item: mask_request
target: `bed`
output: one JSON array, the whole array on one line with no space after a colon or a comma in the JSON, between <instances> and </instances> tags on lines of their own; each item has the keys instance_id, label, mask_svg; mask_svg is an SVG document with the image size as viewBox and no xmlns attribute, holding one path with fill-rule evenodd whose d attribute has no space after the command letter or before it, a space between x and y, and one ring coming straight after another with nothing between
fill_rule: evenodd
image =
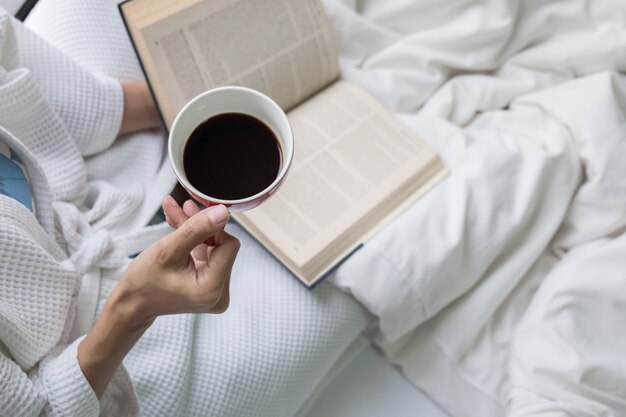
<instances>
[{"instance_id":1,"label":"bed","mask_svg":"<svg viewBox=\"0 0 626 417\"><path fill-rule=\"evenodd\" d=\"M622 318L626 308L624 292L626 205L626 96L626 7L622 0L591 2L581 0L551 1L394 0L324 0L324 4L336 31L340 47L342 76L366 88L441 154L452 175L361 248L330 277L327 284L344 291L368 313L367 339L356 335L350 348L331 352L323 359L328 372L300 394L299 417L384 415L438 417L443 416L626 415L626 369L615 366L626 346ZM60 36L45 29L47 14L36 9L29 25L47 37Z\"/></svg>"}]
</instances>

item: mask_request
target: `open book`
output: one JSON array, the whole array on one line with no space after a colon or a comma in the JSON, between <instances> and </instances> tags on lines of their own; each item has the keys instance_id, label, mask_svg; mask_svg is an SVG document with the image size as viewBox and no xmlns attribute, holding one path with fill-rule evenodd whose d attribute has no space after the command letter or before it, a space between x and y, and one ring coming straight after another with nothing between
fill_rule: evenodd
<instances>
[{"instance_id":1,"label":"open book","mask_svg":"<svg viewBox=\"0 0 626 417\"><path fill-rule=\"evenodd\" d=\"M210 88L225 85L240 85L256 89L272 97L287 113L294 132L295 150L293 164L284 185L275 195L253 210L237 214L233 217L307 286L312 286L360 246L370 235L444 176L447 171L432 148L417 138L374 98L354 84L339 79L338 55L331 26L319 0L128 0L120 5L120 9L166 126L170 127L180 109L196 95Z\"/></svg>"}]
</instances>

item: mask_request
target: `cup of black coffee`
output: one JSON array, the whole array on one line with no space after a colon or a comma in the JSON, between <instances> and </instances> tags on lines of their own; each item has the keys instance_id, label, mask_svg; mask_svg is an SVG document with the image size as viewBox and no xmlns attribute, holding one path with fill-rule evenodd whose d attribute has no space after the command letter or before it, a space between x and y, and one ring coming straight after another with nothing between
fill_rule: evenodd
<instances>
[{"instance_id":1,"label":"cup of black coffee","mask_svg":"<svg viewBox=\"0 0 626 417\"><path fill-rule=\"evenodd\" d=\"M171 128L168 145L169 158L178 180L194 199L207 206L224 204L232 211L248 210L257 206L275 192L284 180L292 160L294 148L292 129L284 112L273 100L258 91L243 87L230 86L213 89L203 93L191 100L178 114Z\"/></svg>"}]
</instances>

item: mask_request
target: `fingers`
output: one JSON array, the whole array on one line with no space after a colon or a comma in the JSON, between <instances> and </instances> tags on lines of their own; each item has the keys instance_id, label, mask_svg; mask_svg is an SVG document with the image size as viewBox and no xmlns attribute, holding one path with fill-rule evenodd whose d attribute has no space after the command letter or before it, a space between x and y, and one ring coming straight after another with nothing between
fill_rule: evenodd
<instances>
[{"instance_id":1,"label":"fingers","mask_svg":"<svg viewBox=\"0 0 626 417\"><path fill-rule=\"evenodd\" d=\"M183 209L184 213L187 217L191 217L196 214L200 211L200 209L195 202L191 200L187 200L183 205L182 209Z\"/></svg>"},{"instance_id":2,"label":"fingers","mask_svg":"<svg viewBox=\"0 0 626 417\"><path fill-rule=\"evenodd\" d=\"M167 222L172 228L177 228L181 225L190 217L198 213L200 209L196 203L192 200L186 200L181 209L175 199L169 196L164 199L162 204L166 217ZM201 247L195 247L192 253L195 259L202 260L206 260L206 251ZM213 237L211 237L202 242L209 246L215 246L215 241Z\"/></svg>"},{"instance_id":3,"label":"fingers","mask_svg":"<svg viewBox=\"0 0 626 417\"><path fill-rule=\"evenodd\" d=\"M200 211L200 209L196 203L192 200L187 200L183 205L182 209L187 217L190 217L194 215ZM215 241L213 237L209 237L211 238L206 239L203 243L209 246L215 246Z\"/></svg>"},{"instance_id":4,"label":"fingers","mask_svg":"<svg viewBox=\"0 0 626 417\"><path fill-rule=\"evenodd\" d=\"M177 229L184 221L201 211L197 204L191 199L185 201L182 207L180 207L174 198L170 196L164 198L162 205L164 211L166 215L166 219L169 225Z\"/></svg>"},{"instance_id":5,"label":"fingers","mask_svg":"<svg viewBox=\"0 0 626 417\"><path fill-rule=\"evenodd\" d=\"M228 209L222 205L217 205L201 211L181 223L174 232L162 239L162 243L168 251L170 259L175 260L186 261L193 248L215 234L224 227L229 217ZM175 223L180 217L179 210L185 215L182 209L169 206L169 201L167 204L172 214L172 222Z\"/></svg>"},{"instance_id":6,"label":"fingers","mask_svg":"<svg viewBox=\"0 0 626 417\"><path fill-rule=\"evenodd\" d=\"M177 228L188 219L189 216L186 215L183 210L178 204L174 198L170 196L168 196L163 199L162 205L164 212L166 216L167 223L173 228Z\"/></svg>"},{"instance_id":7,"label":"fingers","mask_svg":"<svg viewBox=\"0 0 626 417\"><path fill-rule=\"evenodd\" d=\"M231 272L240 246L239 240L222 230L221 235L222 243L218 246L212 248L206 264L203 265L198 271L198 278L202 280L207 280L212 283L211 287L216 284L215 280L221 280L220 284L218 288L219 294L210 307L211 312L220 313L226 310L229 304L229 288Z\"/></svg>"},{"instance_id":8,"label":"fingers","mask_svg":"<svg viewBox=\"0 0 626 417\"><path fill-rule=\"evenodd\" d=\"M223 267L231 268L233 264L240 247L240 243L238 239L223 230L221 230L216 238L219 242L217 246L209 248L207 248L207 257L208 259L207 264L211 270L215 273L223 272Z\"/></svg>"}]
</instances>

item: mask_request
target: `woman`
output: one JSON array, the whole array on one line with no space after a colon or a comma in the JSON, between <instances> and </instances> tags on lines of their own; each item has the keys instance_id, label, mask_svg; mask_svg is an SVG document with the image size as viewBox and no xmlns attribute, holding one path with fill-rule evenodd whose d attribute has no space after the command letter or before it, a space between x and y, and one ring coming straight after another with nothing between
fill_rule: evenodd
<instances>
[{"instance_id":1,"label":"woman","mask_svg":"<svg viewBox=\"0 0 626 417\"><path fill-rule=\"evenodd\" d=\"M362 312L354 301L325 285L312 294L297 284L282 267L234 225L227 228L239 236L245 256L233 267L240 242L223 229L229 214L222 205L201 211L190 201L181 206L167 196L162 204L174 233L166 224L144 227L156 209L154 196L163 193L162 170L164 160L162 134L150 130L158 125L157 116L113 3L80 1L66 7L64 17L48 28L69 31L60 24L73 19L90 24L78 28L67 38L82 45L79 54L75 44L55 44L63 53L20 25L3 11L0 16L0 142L7 152L13 186L22 181L20 195L5 190L0 197L0 409L3 415L118 416L143 415L276 415L293 415L342 351L366 325ZM234 295L231 309L222 316L180 313L222 313L229 305L230 287ZM215 235L216 245L210 248L200 242ZM30 206L20 197L25 192L32 199ZM49 24L60 16L45 15ZM91 16L71 16L89 10Z\"/></svg>"}]
</instances>

